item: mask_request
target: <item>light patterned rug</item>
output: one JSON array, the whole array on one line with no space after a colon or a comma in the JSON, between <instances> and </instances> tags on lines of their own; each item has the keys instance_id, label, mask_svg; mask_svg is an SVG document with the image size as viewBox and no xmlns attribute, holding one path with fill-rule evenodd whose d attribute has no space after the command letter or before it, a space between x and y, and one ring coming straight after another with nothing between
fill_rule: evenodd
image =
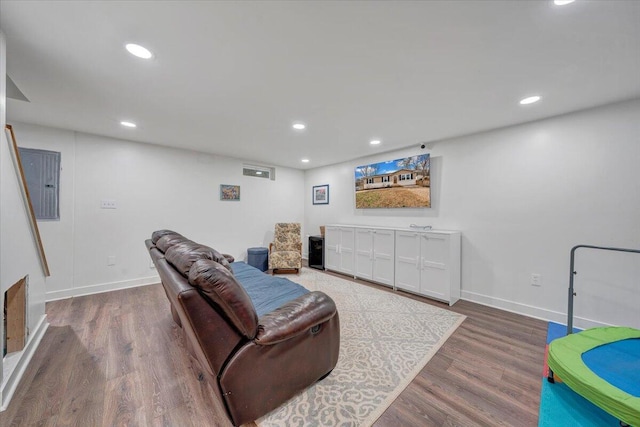
<instances>
[{"instance_id":1,"label":"light patterned rug","mask_svg":"<svg viewBox=\"0 0 640 427\"><path fill-rule=\"evenodd\" d=\"M259 427L324 426L371 426L392 403L420 371L465 318L465 316L410 299L394 293L386 292L316 271L305 267L298 277L290 278L312 291L316 290L323 291L334 299L338 308L341 327L341 339L339 360L331 375L290 400L282 406L256 421Z\"/></svg>"}]
</instances>

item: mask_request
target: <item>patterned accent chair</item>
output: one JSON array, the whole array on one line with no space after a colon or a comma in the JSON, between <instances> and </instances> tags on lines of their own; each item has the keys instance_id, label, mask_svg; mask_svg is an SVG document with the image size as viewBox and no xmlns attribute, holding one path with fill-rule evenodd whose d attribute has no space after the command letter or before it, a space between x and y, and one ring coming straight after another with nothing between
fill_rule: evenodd
<instances>
[{"instance_id":1,"label":"patterned accent chair","mask_svg":"<svg viewBox=\"0 0 640 427\"><path fill-rule=\"evenodd\" d=\"M272 271L272 275L285 269L288 272L293 272L298 273L302 266L302 253L301 230L300 223L276 223L275 227L274 242L270 243L269 248L269 267Z\"/></svg>"}]
</instances>

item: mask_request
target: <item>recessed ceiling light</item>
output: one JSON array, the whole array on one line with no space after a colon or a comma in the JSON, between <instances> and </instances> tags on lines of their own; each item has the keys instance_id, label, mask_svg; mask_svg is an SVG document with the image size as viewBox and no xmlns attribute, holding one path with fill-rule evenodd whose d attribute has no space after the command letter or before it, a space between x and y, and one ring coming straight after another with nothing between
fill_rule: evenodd
<instances>
[{"instance_id":1,"label":"recessed ceiling light","mask_svg":"<svg viewBox=\"0 0 640 427\"><path fill-rule=\"evenodd\" d=\"M125 127L134 128L138 126L134 123L129 121L121 121L120 124Z\"/></svg>"},{"instance_id":2,"label":"recessed ceiling light","mask_svg":"<svg viewBox=\"0 0 640 427\"><path fill-rule=\"evenodd\" d=\"M541 97L536 95L537 96L531 96L523 99L518 102L522 105L524 105L531 104L537 102L541 99Z\"/></svg>"},{"instance_id":3,"label":"recessed ceiling light","mask_svg":"<svg viewBox=\"0 0 640 427\"><path fill-rule=\"evenodd\" d=\"M560 6L566 5L574 2L576 0L554 0L554 4Z\"/></svg>"},{"instance_id":4,"label":"recessed ceiling light","mask_svg":"<svg viewBox=\"0 0 640 427\"><path fill-rule=\"evenodd\" d=\"M372 145L378 145L382 142L379 140L371 140L370 143Z\"/></svg>"},{"instance_id":5,"label":"recessed ceiling light","mask_svg":"<svg viewBox=\"0 0 640 427\"><path fill-rule=\"evenodd\" d=\"M137 57L144 59L149 59L153 57L153 54L146 48L137 44L131 43L125 45L125 49L126 48L128 52Z\"/></svg>"},{"instance_id":6,"label":"recessed ceiling light","mask_svg":"<svg viewBox=\"0 0 640 427\"><path fill-rule=\"evenodd\" d=\"M292 127L297 130L304 130L306 127L306 125L302 123L294 123Z\"/></svg>"},{"instance_id":7,"label":"recessed ceiling light","mask_svg":"<svg viewBox=\"0 0 640 427\"><path fill-rule=\"evenodd\" d=\"M310 161L309 159L305 158L300 161L304 163L309 163Z\"/></svg>"}]
</instances>

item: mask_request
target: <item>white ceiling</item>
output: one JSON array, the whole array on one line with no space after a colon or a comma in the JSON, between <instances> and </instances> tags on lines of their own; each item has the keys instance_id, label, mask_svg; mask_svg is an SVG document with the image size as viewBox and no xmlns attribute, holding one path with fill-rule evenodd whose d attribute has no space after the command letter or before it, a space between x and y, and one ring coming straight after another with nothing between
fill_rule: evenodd
<instances>
[{"instance_id":1,"label":"white ceiling","mask_svg":"<svg viewBox=\"0 0 640 427\"><path fill-rule=\"evenodd\" d=\"M427 142L525 122L640 96L640 1L582 0L560 8L551 1L468 1L376 2L298 1L273 2L153 1L0 1L0 25L7 38L7 73L31 102L8 100L7 121L20 121L242 158L258 163L306 169ZM147 62L129 55L123 47L126 42L140 43L153 51L156 58ZM541 103L519 106L518 99L533 94L544 96ZM309 125L305 132L293 131L291 124L299 119ZM137 129L124 129L118 122L127 119L138 123ZM367 143L374 137L383 140L376 148ZM311 160L307 165L299 162L304 156Z\"/></svg>"}]
</instances>

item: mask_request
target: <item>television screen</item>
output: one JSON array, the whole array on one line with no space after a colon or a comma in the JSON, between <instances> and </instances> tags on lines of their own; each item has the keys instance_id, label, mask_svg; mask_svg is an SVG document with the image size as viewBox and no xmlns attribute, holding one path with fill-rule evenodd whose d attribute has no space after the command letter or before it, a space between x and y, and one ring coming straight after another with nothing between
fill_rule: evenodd
<instances>
[{"instance_id":1,"label":"television screen","mask_svg":"<svg viewBox=\"0 0 640 427\"><path fill-rule=\"evenodd\" d=\"M355 174L356 208L431 208L430 187L430 154L423 154L400 159L382 162L356 167Z\"/></svg>"}]
</instances>

